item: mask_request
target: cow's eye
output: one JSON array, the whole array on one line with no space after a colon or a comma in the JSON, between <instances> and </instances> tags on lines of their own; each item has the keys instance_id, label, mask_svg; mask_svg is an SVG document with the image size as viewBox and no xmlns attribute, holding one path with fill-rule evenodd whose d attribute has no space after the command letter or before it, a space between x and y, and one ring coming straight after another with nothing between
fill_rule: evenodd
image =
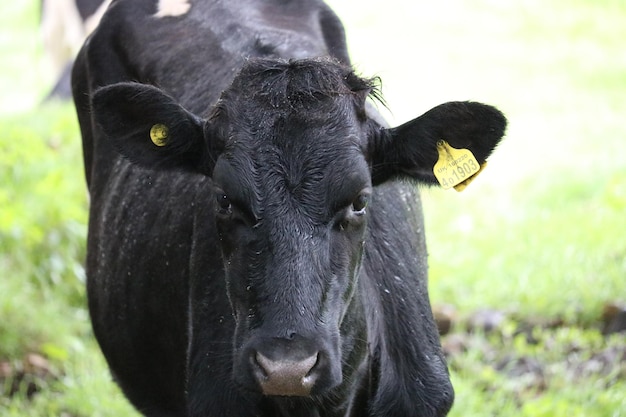
<instances>
[{"instance_id":1,"label":"cow's eye","mask_svg":"<svg viewBox=\"0 0 626 417\"><path fill-rule=\"evenodd\" d=\"M366 208L368 204L369 200L369 193L361 192L355 199L352 203L351 209L353 214L357 216L363 216L366 212Z\"/></svg>"},{"instance_id":2,"label":"cow's eye","mask_svg":"<svg viewBox=\"0 0 626 417\"><path fill-rule=\"evenodd\" d=\"M340 217L336 218L336 222L335 224L338 230L342 231L346 230L352 226L362 225L366 211L370 198L370 192L368 188L359 193L350 204L348 207L344 207L338 214Z\"/></svg>"},{"instance_id":3,"label":"cow's eye","mask_svg":"<svg viewBox=\"0 0 626 417\"><path fill-rule=\"evenodd\" d=\"M216 198L218 214L224 216L230 215L232 212L232 205L229 198L226 194L222 192L216 193Z\"/></svg>"}]
</instances>

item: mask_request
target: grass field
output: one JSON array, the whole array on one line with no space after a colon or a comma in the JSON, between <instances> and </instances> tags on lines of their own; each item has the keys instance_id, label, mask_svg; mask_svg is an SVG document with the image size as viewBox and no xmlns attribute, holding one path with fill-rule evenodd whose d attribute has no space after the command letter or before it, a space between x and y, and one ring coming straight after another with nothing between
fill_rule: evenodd
<instances>
[{"instance_id":1,"label":"grass field","mask_svg":"<svg viewBox=\"0 0 626 417\"><path fill-rule=\"evenodd\" d=\"M447 100L470 99L495 104L507 114L510 124L506 138L483 173L463 192L424 189L431 271L430 288L433 305L453 308L455 328L444 338L458 399L450 416L626 417L626 334L605 337L599 332L602 309L609 303L626 303L626 168L624 147L626 102L626 3L622 0L562 0L499 2L492 0L445 0L437 3L394 0L349 2L334 0L330 3L346 23L351 52L357 69L365 75L381 75L391 124L399 124ZM112 382L92 337L85 306L83 262L87 209L79 136L71 104L39 105L53 79L42 60L36 1L3 3L0 18L0 184L0 416L122 417L136 415ZM465 332L465 325L476 312L487 308L504 316L494 332ZM43 366L27 355L34 352L44 358Z\"/></svg>"}]
</instances>

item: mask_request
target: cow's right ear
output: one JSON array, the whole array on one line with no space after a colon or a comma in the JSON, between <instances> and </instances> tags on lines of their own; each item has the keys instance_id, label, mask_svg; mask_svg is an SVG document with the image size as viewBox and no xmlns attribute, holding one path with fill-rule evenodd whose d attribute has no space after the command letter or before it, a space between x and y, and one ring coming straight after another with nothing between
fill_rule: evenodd
<instances>
[{"instance_id":1,"label":"cow's right ear","mask_svg":"<svg viewBox=\"0 0 626 417\"><path fill-rule=\"evenodd\" d=\"M210 174L220 149L219 141L208 136L207 122L183 108L175 99L153 86L137 83L118 83L98 89L92 97L92 110L94 119L106 138L118 151L132 162L145 167L172 169L179 169Z\"/></svg>"},{"instance_id":2,"label":"cow's right ear","mask_svg":"<svg viewBox=\"0 0 626 417\"><path fill-rule=\"evenodd\" d=\"M433 169L440 157L438 142L445 141L453 148L469 152L475 159L474 167L479 170L479 165L483 164L503 137L507 123L505 116L495 107L477 102L448 102L435 107L422 115L396 128L387 129L378 127L369 138L368 149L372 170L372 183L376 185L395 179L412 179L424 184L439 184Z\"/></svg>"}]
</instances>

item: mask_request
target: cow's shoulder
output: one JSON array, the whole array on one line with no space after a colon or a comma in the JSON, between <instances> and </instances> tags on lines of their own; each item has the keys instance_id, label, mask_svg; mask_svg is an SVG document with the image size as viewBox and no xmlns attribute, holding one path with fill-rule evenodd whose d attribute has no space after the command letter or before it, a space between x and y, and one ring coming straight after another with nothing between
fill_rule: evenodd
<instances>
[{"instance_id":1,"label":"cow's shoulder","mask_svg":"<svg viewBox=\"0 0 626 417\"><path fill-rule=\"evenodd\" d=\"M368 323L368 342L371 356L370 377L372 394L368 407L375 416L411 416L430 410L448 410L453 402L454 395L439 341L428 298L427 279L427 255L422 208L419 191L405 183L391 182L374 187L369 211L368 236L366 242L360 286ZM436 414L419 414L433 416Z\"/></svg>"}]
</instances>

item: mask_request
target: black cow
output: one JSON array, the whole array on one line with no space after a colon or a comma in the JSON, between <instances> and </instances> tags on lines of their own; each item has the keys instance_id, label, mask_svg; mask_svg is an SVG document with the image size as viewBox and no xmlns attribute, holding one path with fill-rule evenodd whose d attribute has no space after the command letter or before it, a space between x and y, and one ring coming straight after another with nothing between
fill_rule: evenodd
<instances>
[{"instance_id":1,"label":"black cow","mask_svg":"<svg viewBox=\"0 0 626 417\"><path fill-rule=\"evenodd\" d=\"M425 239L419 196L405 180L433 185L438 140L445 139L452 147L470 149L481 164L503 136L506 120L494 107L470 102L448 102L401 126L388 129L365 99L378 96L375 80L361 78L351 70L342 25L334 13L318 0L115 0L80 53L73 72L73 88L83 139L86 174L91 198L87 259L88 299L94 331L114 377L132 403L146 416L403 416L444 416L453 402L453 392L428 301Z\"/></svg>"}]
</instances>

